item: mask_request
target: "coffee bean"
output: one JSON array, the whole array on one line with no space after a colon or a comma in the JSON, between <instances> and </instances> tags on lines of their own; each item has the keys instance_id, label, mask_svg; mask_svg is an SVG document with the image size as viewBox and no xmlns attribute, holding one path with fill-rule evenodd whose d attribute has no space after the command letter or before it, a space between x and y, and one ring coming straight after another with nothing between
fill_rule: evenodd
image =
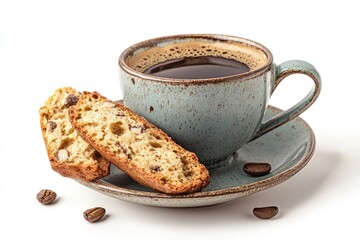
<instances>
[{"instance_id":1,"label":"coffee bean","mask_svg":"<svg viewBox=\"0 0 360 240\"><path fill-rule=\"evenodd\" d=\"M52 203L55 199L56 199L57 195L54 191L47 189L42 189L37 195L37 200L41 203L45 205Z\"/></svg>"},{"instance_id":2,"label":"coffee bean","mask_svg":"<svg viewBox=\"0 0 360 240\"><path fill-rule=\"evenodd\" d=\"M271 165L267 163L253 162L248 162L250 163L246 163L243 167L243 171L248 174L252 176L262 176L268 174L271 170Z\"/></svg>"},{"instance_id":3,"label":"coffee bean","mask_svg":"<svg viewBox=\"0 0 360 240\"><path fill-rule=\"evenodd\" d=\"M261 219L269 219L277 215L278 211L278 207L274 206L269 206L267 207L258 207L253 209L253 214L257 217Z\"/></svg>"},{"instance_id":4,"label":"coffee bean","mask_svg":"<svg viewBox=\"0 0 360 240\"><path fill-rule=\"evenodd\" d=\"M100 207L97 207L86 210L83 214L84 218L91 223L96 222L102 218L105 215L106 211L104 208Z\"/></svg>"}]
</instances>

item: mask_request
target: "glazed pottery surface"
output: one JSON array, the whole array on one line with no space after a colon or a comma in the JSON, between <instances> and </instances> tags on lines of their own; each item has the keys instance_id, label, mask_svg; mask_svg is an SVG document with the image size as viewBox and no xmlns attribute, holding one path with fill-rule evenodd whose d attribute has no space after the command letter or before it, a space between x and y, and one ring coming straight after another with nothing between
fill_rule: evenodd
<instances>
[{"instance_id":1,"label":"glazed pottery surface","mask_svg":"<svg viewBox=\"0 0 360 240\"><path fill-rule=\"evenodd\" d=\"M321 85L320 76L314 67L309 63L297 60L288 61L279 65L274 64L271 52L263 45L247 39L221 35L179 35L153 39L139 43L125 50L119 59L120 69L120 77L125 105L160 128L182 146L188 150L196 153L202 163L209 167L225 159L248 142L295 118L309 107L316 99L320 91ZM146 51L156 54L162 51L166 52L170 45L170 52L174 52L178 46L182 47L188 43L194 44L194 42L215 48L220 45L227 49L239 48L234 53L243 51L253 59L262 63L245 73L218 78L200 79L183 79L163 78L145 74L137 70L145 59L153 57L149 54L140 58L136 56ZM263 118L269 99L277 85L287 76L296 73L300 73L310 76L315 85L306 96L294 106L267 120ZM226 55L228 51L221 52L219 56ZM183 54L179 49L179 55Z\"/></svg>"},{"instance_id":2,"label":"glazed pottery surface","mask_svg":"<svg viewBox=\"0 0 360 240\"><path fill-rule=\"evenodd\" d=\"M76 180L81 184L101 193L122 200L145 205L165 207L195 207L206 206L224 203L270 188L285 181L294 175L304 167L312 157L315 147L315 138L312 130L305 121L298 117L295 120L291 121L245 145L234 153L231 158L210 169L210 185L200 192L183 195L169 195L157 192L142 186L137 183L117 168L112 166L110 175L104 179L93 182L87 182ZM248 162L265 162L270 164L272 168L271 172L265 176L257 177L253 177L246 174L243 170L243 165ZM269 119L282 111L271 106L266 109L265 119Z\"/></svg>"}]
</instances>

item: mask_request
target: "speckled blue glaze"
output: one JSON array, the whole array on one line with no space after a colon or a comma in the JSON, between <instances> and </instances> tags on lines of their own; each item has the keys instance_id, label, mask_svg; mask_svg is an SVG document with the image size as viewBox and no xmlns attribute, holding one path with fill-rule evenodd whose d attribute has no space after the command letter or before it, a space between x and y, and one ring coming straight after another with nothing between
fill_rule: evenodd
<instances>
[{"instance_id":1,"label":"speckled blue glaze","mask_svg":"<svg viewBox=\"0 0 360 240\"><path fill-rule=\"evenodd\" d=\"M301 61L290 61L280 65L275 65L272 61L272 54L267 48L257 43L245 39L220 35L187 35L166 37L145 42L141 47L131 47L124 52L119 60L121 69L120 76L125 105L155 124L185 148L196 153L202 163L209 167L221 161L240 148L246 143L283 124L296 117L313 103L319 94L321 84L319 75L311 64ZM179 37L183 40L198 38L205 38L209 41L228 40L241 42L254 45L265 53L268 58L268 63L258 69L242 74L209 80L189 80L169 79L165 80L161 78L147 75L137 72L126 65L126 57L143 48L156 44L162 46L175 42ZM292 108L267 121L263 120L264 113L271 95L276 86L287 76L294 73L302 73L310 76L314 81L315 86L305 98Z\"/></svg>"},{"instance_id":2,"label":"speckled blue glaze","mask_svg":"<svg viewBox=\"0 0 360 240\"><path fill-rule=\"evenodd\" d=\"M208 165L209 161L220 159L237 150L242 145L247 142L259 124L263 114L267 99L263 97L268 90L266 86L270 79L263 75L251 81L247 81L240 84L234 81L217 84L197 85L180 86L178 85L164 84L160 82L145 81L135 77L134 85L131 80L124 80L124 101L125 105L137 112L169 134L173 139L187 149L196 153L201 160Z\"/></svg>"},{"instance_id":3,"label":"speckled blue glaze","mask_svg":"<svg viewBox=\"0 0 360 240\"><path fill-rule=\"evenodd\" d=\"M306 122L298 118L281 126L251 142L246 144L240 149L234 153L232 158L223 162L223 166L210 169L210 184L200 192L183 195L169 195L157 192L140 185L114 166L111 168L111 172L109 176L94 182L78 181L82 184L94 190L118 199L135 203L153 206L170 207L194 207L214 205L231 201L269 188L289 179L304 167L310 160L314 152L315 146L315 138L313 132ZM243 165L248 162L264 162L269 163L272 167L271 172L265 176L257 177L252 177L248 175L242 170ZM283 112L270 106L266 109L265 120Z\"/></svg>"}]
</instances>

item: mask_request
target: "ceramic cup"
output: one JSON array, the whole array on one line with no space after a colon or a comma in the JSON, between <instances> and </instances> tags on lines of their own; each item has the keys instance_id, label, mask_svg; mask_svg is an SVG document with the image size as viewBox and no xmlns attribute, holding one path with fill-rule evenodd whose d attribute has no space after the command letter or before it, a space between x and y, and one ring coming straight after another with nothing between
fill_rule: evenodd
<instances>
[{"instance_id":1,"label":"ceramic cup","mask_svg":"<svg viewBox=\"0 0 360 240\"><path fill-rule=\"evenodd\" d=\"M162 37L140 42L126 49L119 57L121 88L123 92L123 100L125 105L160 128L186 149L196 153L202 163L208 167L213 166L225 159L245 144L278 127L295 118L313 104L320 92L321 86L321 80L319 74L313 65L305 61L295 60L288 61L278 65L274 63L272 53L264 46L256 42L243 38L223 35L201 34L191 34ZM148 68L161 62L173 59L199 56L210 56L227 58L242 62L249 66L250 71L240 74L221 77L202 79L184 79L166 78L142 73ZM267 121L262 120L270 97L278 85L285 77L298 73L305 74L313 80L313 87L302 100L289 109L282 112Z\"/></svg>"}]
</instances>

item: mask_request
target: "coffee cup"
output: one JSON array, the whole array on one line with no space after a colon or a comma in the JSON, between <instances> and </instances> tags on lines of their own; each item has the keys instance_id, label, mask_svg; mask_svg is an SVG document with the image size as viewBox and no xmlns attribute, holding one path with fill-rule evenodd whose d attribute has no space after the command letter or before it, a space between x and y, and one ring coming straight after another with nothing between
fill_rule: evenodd
<instances>
[{"instance_id":1,"label":"coffee cup","mask_svg":"<svg viewBox=\"0 0 360 240\"><path fill-rule=\"evenodd\" d=\"M245 144L290 121L298 116L312 105L319 95L321 87L320 75L313 65L307 62L298 60L287 61L278 65L274 63L272 54L268 48L254 41L234 36L207 34L187 34L162 37L144 41L133 45L123 51L119 58L121 88L125 105L160 128L182 146L196 154L201 162L208 167L214 166L230 156ZM313 80L313 86L303 99L292 107L267 120L263 119L270 97L280 82L290 74L305 74Z\"/></svg>"}]
</instances>

